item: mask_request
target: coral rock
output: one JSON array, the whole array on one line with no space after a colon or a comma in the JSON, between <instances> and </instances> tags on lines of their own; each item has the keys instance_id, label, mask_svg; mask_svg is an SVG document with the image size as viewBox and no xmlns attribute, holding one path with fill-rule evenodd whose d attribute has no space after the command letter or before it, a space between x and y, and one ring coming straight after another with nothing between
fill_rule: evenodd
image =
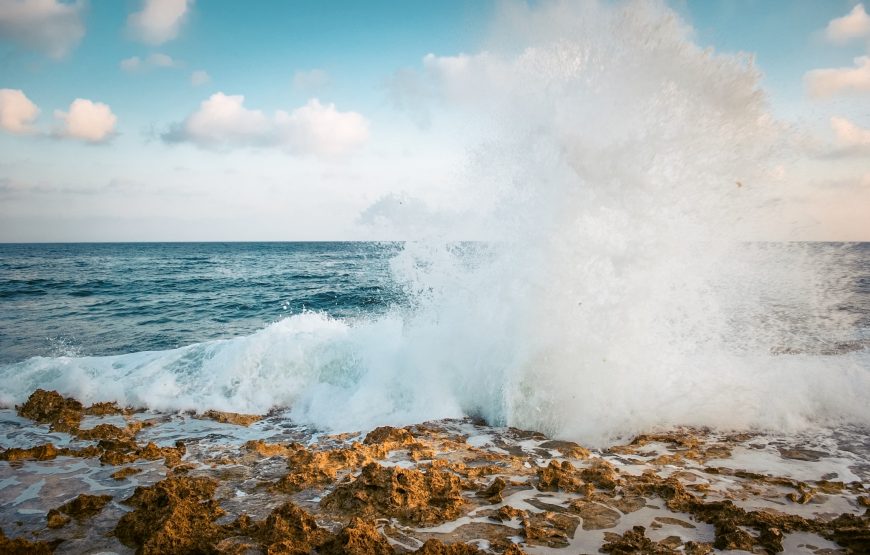
<instances>
[{"instance_id":1,"label":"coral rock","mask_svg":"<svg viewBox=\"0 0 870 555\"><path fill-rule=\"evenodd\" d=\"M124 502L134 507L133 511L124 515L115 527L115 534L122 543L135 549L138 554L156 554L169 553L188 554L213 552L212 546L219 540L220 530L214 521L224 513L212 496L218 483L206 478L195 478L172 476L149 487L137 487L133 495Z\"/></svg>"},{"instance_id":2,"label":"coral rock","mask_svg":"<svg viewBox=\"0 0 870 555\"><path fill-rule=\"evenodd\" d=\"M55 509L50 510L47 516L48 528L56 528L61 527L68 523L71 517L80 520L92 517L97 514L112 500L112 496L108 495L97 496L85 494L80 494L79 496Z\"/></svg>"},{"instance_id":3,"label":"coral rock","mask_svg":"<svg viewBox=\"0 0 870 555\"><path fill-rule=\"evenodd\" d=\"M65 398L55 391L47 391L38 388L22 406L18 407L18 414L23 417L28 418L40 424L50 424L52 430L62 432L72 432L78 429L83 417L83 407L80 402L72 398Z\"/></svg>"},{"instance_id":4,"label":"coral rock","mask_svg":"<svg viewBox=\"0 0 870 555\"><path fill-rule=\"evenodd\" d=\"M378 531L374 526L358 518L354 518L349 525L340 531L336 537L325 544L318 551L320 555L393 555L394 551L389 542Z\"/></svg>"},{"instance_id":5,"label":"coral rock","mask_svg":"<svg viewBox=\"0 0 870 555\"><path fill-rule=\"evenodd\" d=\"M373 462L364 467L359 477L348 483L341 484L321 502L321 506L365 517L396 517L403 521L420 525L436 524L457 518L465 502L461 496L460 479L455 475L432 468L425 474L417 470L397 467L383 467Z\"/></svg>"}]
</instances>

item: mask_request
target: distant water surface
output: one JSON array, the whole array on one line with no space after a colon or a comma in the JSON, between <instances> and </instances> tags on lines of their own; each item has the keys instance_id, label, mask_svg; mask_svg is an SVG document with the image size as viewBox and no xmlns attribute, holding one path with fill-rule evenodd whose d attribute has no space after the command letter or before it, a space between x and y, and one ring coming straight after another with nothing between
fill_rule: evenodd
<instances>
[{"instance_id":1,"label":"distant water surface","mask_svg":"<svg viewBox=\"0 0 870 555\"><path fill-rule=\"evenodd\" d=\"M399 300L399 291L390 283L388 262L400 245L392 243L294 243L167 243L81 244L1 244L0 254L0 363L17 362L33 356L108 355L139 351L164 350L204 341L248 334L283 317L306 310L321 311L340 319L380 312Z\"/></svg>"}]
</instances>

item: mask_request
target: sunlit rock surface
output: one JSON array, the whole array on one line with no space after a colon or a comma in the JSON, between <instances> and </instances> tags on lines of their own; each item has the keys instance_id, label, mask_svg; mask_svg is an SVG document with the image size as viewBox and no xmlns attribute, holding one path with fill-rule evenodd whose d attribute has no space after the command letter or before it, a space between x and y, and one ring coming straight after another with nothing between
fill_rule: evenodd
<instances>
[{"instance_id":1,"label":"sunlit rock surface","mask_svg":"<svg viewBox=\"0 0 870 555\"><path fill-rule=\"evenodd\" d=\"M295 425L280 411L265 416L222 413L163 414L102 404L88 407L52 392L38 391L21 407L0 410L0 553L262 553L385 554L417 551L425 555L589 553L709 553L727 549L761 553L870 553L870 448L867 430L849 428L791 436L684 429L651 432L605 450L591 450L533 432L488 426L470 419L429 422L403 428L382 427L365 434L326 435Z\"/></svg>"}]
</instances>

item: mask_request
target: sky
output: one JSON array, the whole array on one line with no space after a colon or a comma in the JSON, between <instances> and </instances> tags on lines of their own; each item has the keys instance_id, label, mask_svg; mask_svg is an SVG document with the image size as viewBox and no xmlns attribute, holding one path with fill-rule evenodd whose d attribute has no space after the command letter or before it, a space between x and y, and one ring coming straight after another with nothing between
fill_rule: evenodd
<instances>
[{"instance_id":1,"label":"sky","mask_svg":"<svg viewBox=\"0 0 870 555\"><path fill-rule=\"evenodd\" d=\"M437 2L371 1L101 0L0 0L0 242L61 241L195 241L401 239L415 223L415 212L392 227L372 226L373 215L393 201L429 212L457 201L451 185L467 165L476 145L489 140L484 122L436 101L419 110L396 91L408 89L409 77L459 55L485 52L490 45L493 22L506 2L441 0ZM675 0L667 3L691 28L694 42L717 53L753 56L773 116L806 136L806 153L789 168L806 180L807 193L801 209L814 223L790 239L870 240L870 6L850 0L723 0L719 2Z\"/></svg>"}]
</instances>

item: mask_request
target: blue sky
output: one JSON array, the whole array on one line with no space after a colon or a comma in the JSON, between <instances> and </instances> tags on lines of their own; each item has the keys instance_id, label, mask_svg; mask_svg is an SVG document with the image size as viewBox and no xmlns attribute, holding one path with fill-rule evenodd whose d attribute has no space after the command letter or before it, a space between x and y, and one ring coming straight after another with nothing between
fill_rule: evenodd
<instances>
[{"instance_id":1,"label":"blue sky","mask_svg":"<svg viewBox=\"0 0 870 555\"><path fill-rule=\"evenodd\" d=\"M0 134L0 241L239 240L346 239L379 235L362 224L366 210L383 198L413 197L431 208L446 204L451 196L449 185L478 141L489 139L481 125L434 102L422 116L396 102L396 84L406 72L420 72L427 54L446 57L486 51L501 2L473 1L404 2L400 1L240 2L233 0L0 0L0 89L8 91L6 114L19 114ZM808 173L854 182L855 192L818 200L816 238L870 239L870 227L853 207L863 202L870 182L870 146L864 143L870 122L870 90L858 88L815 97L807 91L806 74L815 69L853 67L853 59L870 53L870 36L861 35L860 20L855 36L837 42L824 33L829 21L851 14L856 1L724 0L720 2L675 0L668 5L694 29L694 41L719 53L745 52L754 55L775 117L816 135L821 144L842 139L849 156L822 156ZM850 125L841 136L832 136L831 117L843 118ZM826 224L824 203L853 205L851 211L832 208ZM27 117L30 104L39 109L38 117ZM216 94L223 95L207 106L201 104ZM74 99L87 101L73 110Z\"/></svg>"}]
</instances>

